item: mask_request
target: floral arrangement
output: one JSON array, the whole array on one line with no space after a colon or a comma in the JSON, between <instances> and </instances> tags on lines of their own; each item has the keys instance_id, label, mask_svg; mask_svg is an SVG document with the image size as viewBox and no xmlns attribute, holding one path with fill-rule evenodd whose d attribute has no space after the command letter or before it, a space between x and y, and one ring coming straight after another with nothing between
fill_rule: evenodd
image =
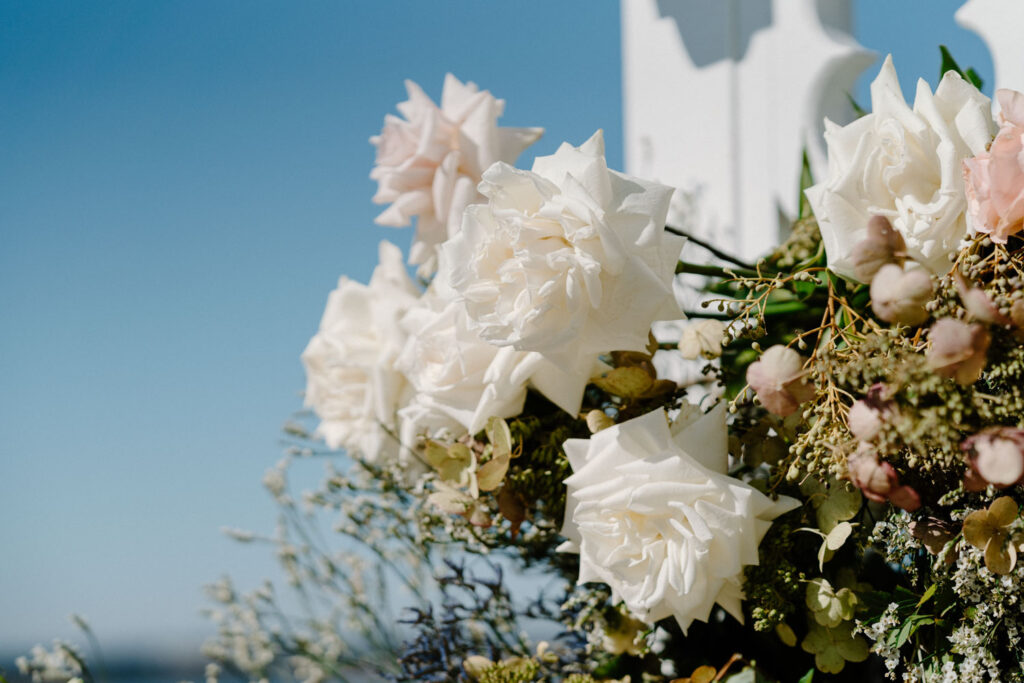
<instances>
[{"instance_id":1,"label":"floral arrangement","mask_svg":"<svg viewBox=\"0 0 1024 683\"><path fill-rule=\"evenodd\" d=\"M304 354L309 414L288 426L289 453L263 480L282 508L281 523L272 537L233 530L236 539L273 545L297 598L268 585L241 595L226 578L209 588L218 632L206 646L209 680L232 668L250 679L355 680L368 673L396 681L676 681L1024 681L1024 490L1024 94L1000 90L997 119L973 72L962 72L947 54L935 93L921 82L912 106L905 102L890 58L871 86L871 109L847 126L827 125L828 174L815 184L805 166L805 202L787 240L755 263L746 263L665 223L674 189L608 169L600 130L578 147L566 143L525 170L512 165L542 131L498 126L504 101L448 75L439 107L415 85L375 138L380 225L417 227L408 261L418 268L414 281L397 246L381 243L378 266L366 286L342 277ZM288 468L308 457L327 459L321 486L294 499L288 484ZM684 360L701 367L701 382L682 384L678 369ZM703 305L682 311L679 290L699 287ZM47 661L43 651L23 666L35 672ZM506 578L509 567L529 571L530 580Z\"/></svg>"}]
</instances>

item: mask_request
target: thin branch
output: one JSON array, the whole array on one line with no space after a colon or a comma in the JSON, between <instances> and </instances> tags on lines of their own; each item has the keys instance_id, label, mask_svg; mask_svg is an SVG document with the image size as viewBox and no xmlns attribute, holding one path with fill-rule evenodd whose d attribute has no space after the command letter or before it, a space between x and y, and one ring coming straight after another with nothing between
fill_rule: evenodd
<instances>
[{"instance_id":1,"label":"thin branch","mask_svg":"<svg viewBox=\"0 0 1024 683\"><path fill-rule=\"evenodd\" d=\"M703 248L722 260L726 261L745 269L752 270L756 270L755 266L745 262L738 258L721 250L712 244L694 236L687 232L675 227L666 225L665 230L673 234L687 238L687 240Z\"/></svg>"}]
</instances>

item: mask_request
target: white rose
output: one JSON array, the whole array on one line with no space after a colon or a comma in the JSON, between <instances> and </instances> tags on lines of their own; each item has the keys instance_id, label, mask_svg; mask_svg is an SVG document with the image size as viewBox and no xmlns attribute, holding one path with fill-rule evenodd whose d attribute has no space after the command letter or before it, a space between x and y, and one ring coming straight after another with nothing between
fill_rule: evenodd
<instances>
[{"instance_id":1,"label":"white rose","mask_svg":"<svg viewBox=\"0 0 1024 683\"><path fill-rule=\"evenodd\" d=\"M307 372L306 405L312 408L321 421L315 432L332 448L342 448L370 462L391 462L403 459L395 433L397 408L406 398L410 390L404 376L395 369L395 362L406 339L399 322L409 309L417 305L421 294L406 273L400 249L387 242L381 242L379 252L380 262L367 285L341 278L337 289L331 293L318 331L301 356Z\"/></svg>"},{"instance_id":2,"label":"white rose","mask_svg":"<svg viewBox=\"0 0 1024 683\"><path fill-rule=\"evenodd\" d=\"M465 312L460 305L446 301L432 289L427 296L433 304L412 309L403 321L409 339L396 365L409 379L416 393L400 412L402 444L414 448L420 438L446 431L454 435L479 432L490 417L511 418L522 412L528 386L533 386L567 412L578 412L584 389L591 376L590 367L583 373L572 375L546 361L539 354L520 352L509 347L499 348L483 340L468 327Z\"/></svg>"},{"instance_id":3,"label":"white rose","mask_svg":"<svg viewBox=\"0 0 1024 683\"><path fill-rule=\"evenodd\" d=\"M370 139L377 148L376 165L369 176L380 184L373 200L380 204L391 204L375 221L382 226L407 227L413 217L418 217L416 235L410 251L410 262L423 265L421 271L427 275L435 269L436 246L458 230L463 210L468 204L483 200L475 190L483 171L496 161L513 163L522 151L540 137L542 128L498 128L497 121L504 109L504 101L495 98L487 91L479 91L474 83L462 83L449 73L445 79L440 108L413 81L405 81L409 99L396 107L404 118L387 115L381 134Z\"/></svg>"},{"instance_id":4,"label":"white rose","mask_svg":"<svg viewBox=\"0 0 1024 683\"><path fill-rule=\"evenodd\" d=\"M563 533L568 539L559 549L580 554L579 583L602 582L611 586L614 600L622 600L633 614L650 623L673 615L685 633L694 619L706 621L715 602L742 622L742 567L758 563L758 545L775 517L800 505L788 497L774 501L743 482L725 474L727 466L727 435L724 403L719 403L709 414L683 410L684 418L670 427L664 410L654 411L602 431L587 440L569 439L564 447L574 473L565 481L568 491Z\"/></svg>"},{"instance_id":5,"label":"white rose","mask_svg":"<svg viewBox=\"0 0 1024 683\"><path fill-rule=\"evenodd\" d=\"M968 232L962 162L985 150L994 133L990 100L952 71L945 74L933 95L924 80L919 81L913 109L906 105L890 55L871 86L872 112L843 127L826 120L829 169L826 180L806 190L821 232L831 270L855 279L851 256L854 246L868 235L868 222L873 215L886 216L906 241L908 255L936 274L945 274L951 266L950 256Z\"/></svg>"},{"instance_id":6,"label":"white rose","mask_svg":"<svg viewBox=\"0 0 1024 683\"><path fill-rule=\"evenodd\" d=\"M500 163L486 170L480 189L489 202L467 208L461 232L442 246L445 276L464 303L473 329L493 344L539 353L566 367L589 363L595 355L613 350L645 351L652 321L682 318L672 290L674 270L684 239L663 231L672 189L608 170L605 160L603 136L600 130L579 148L564 143L553 156L537 157L531 173Z\"/></svg>"}]
</instances>

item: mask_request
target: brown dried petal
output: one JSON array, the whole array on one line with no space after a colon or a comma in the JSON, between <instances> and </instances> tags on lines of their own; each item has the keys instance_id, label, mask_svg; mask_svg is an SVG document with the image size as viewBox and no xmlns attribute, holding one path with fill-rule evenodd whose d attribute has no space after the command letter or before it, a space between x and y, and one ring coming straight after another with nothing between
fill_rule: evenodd
<instances>
[{"instance_id":1,"label":"brown dried petal","mask_svg":"<svg viewBox=\"0 0 1024 683\"><path fill-rule=\"evenodd\" d=\"M1015 501L1008 496L1004 496L997 499L991 503L988 510L989 514L989 520L992 525L998 527L1006 527L1018 518L1019 511L1019 507Z\"/></svg>"},{"instance_id":2,"label":"brown dried petal","mask_svg":"<svg viewBox=\"0 0 1024 683\"><path fill-rule=\"evenodd\" d=\"M931 517L911 522L909 529L912 536L923 544L930 553L936 555L942 551L948 542L952 540L957 534L956 528L949 522Z\"/></svg>"},{"instance_id":3,"label":"brown dried petal","mask_svg":"<svg viewBox=\"0 0 1024 683\"><path fill-rule=\"evenodd\" d=\"M973 512L964 519L963 524L963 531L964 539L972 546L978 549L984 549L991 538L995 530L989 522L989 514L988 510L979 510Z\"/></svg>"},{"instance_id":4,"label":"brown dried petal","mask_svg":"<svg viewBox=\"0 0 1024 683\"><path fill-rule=\"evenodd\" d=\"M1006 544L1006 535L1003 531L993 535L986 545L984 558L986 567L992 572L996 574L1005 575L1010 573L1015 565L1016 561L1016 551L1012 544Z\"/></svg>"}]
</instances>

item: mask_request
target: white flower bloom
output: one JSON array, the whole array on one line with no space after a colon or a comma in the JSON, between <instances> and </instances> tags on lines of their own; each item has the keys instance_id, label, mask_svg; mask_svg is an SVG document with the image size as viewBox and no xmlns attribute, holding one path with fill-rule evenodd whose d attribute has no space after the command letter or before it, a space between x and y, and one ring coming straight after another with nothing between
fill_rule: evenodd
<instances>
[{"instance_id":1,"label":"white flower bloom","mask_svg":"<svg viewBox=\"0 0 1024 683\"><path fill-rule=\"evenodd\" d=\"M541 128L498 128L497 121L504 109L504 101L493 97L488 91L479 91L474 83L462 83L450 73L445 78L440 108L412 80L405 83L409 99L396 106L404 118L388 115L381 134L370 139L377 148L376 163L370 177L378 182L378 190L373 199L375 203L391 205L375 219L380 226L407 227L413 217L417 217L417 233L410 252L410 263L422 264L421 272L429 275L435 268L436 246L458 230L466 205L482 200L475 188L484 170L497 161L513 163L523 150L542 135Z\"/></svg>"},{"instance_id":2,"label":"white flower bloom","mask_svg":"<svg viewBox=\"0 0 1024 683\"><path fill-rule=\"evenodd\" d=\"M442 247L444 267L440 277L446 277L465 305L472 327L491 343L539 353L567 368L590 364L597 354L614 350L645 351L652 321L682 318L672 290L674 270L684 239L663 231L672 189L608 170L605 160L603 136L600 130L579 148L564 143L553 156L536 158L532 171L518 170L500 162L486 171L480 189L489 202L467 208L461 231Z\"/></svg>"},{"instance_id":3,"label":"white flower bloom","mask_svg":"<svg viewBox=\"0 0 1024 683\"><path fill-rule=\"evenodd\" d=\"M890 55L871 86L872 112L843 127L826 120L829 169L827 178L806 191L821 230L830 268L844 276L855 278L850 256L856 244L868 236L867 225L873 215L885 216L905 240L908 255L936 274L944 274L950 269L950 256L968 232L962 162L984 151L995 131L989 99L955 73L947 71L933 95L924 80L919 81L913 109L906 105Z\"/></svg>"},{"instance_id":4,"label":"white flower bloom","mask_svg":"<svg viewBox=\"0 0 1024 683\"><path fill-rule=\"evenodd\" d=\"M400 249L387 242L380 244L380 261L367 286L341 277L337 289L331 292L319 329L301 356L307 372L306 405L312 408L321 420L316 432L331 448L343 448L368 461L384 463L405 460L395 436L397 409L407 400L410 389L405 378L394 366L405 340L400 321L410 307L418 305L420 294L405 270Z\"/></svg>"},{"instance_id":5,"label":"white flower bloom","mask_svg":"<svg viewBox=\"0 0 1024 683\"><path fill-rule=\"evenodd\" d=\"M415 392L407 405L400 411L402 444L413 448L422 436L434 436L441 432L452 434L475 433L483 428L490 417L513 418L522 411L528 385L532 385L561 408L572 414L579 411L584 389L591 376L592 364L585 372L572 375L547 361L538 354L521 352L509 347L499 348L483 340L469 327L463 306L448 302L432 288L425 297L432 304L411 310L403 321L409 341L395 365L408 377Z\"/></svg>"},{"instance_id":6,"label":"white flower bloom","mask_svg":"<svg viewBox=\"0 0 1024 683\"><path fill-rule=\"evenodd\" d=\"M758 545L775 517L800 505L788 497L774 501L740 480L725 475L728 455L725 404L720 402L709 414L683 410L682 419L670 426L663 410L654 411L602 431L587 440L569 439L564 446L574 473L566 480L568 495L563 533L568 539L559 550L581 553L579 583L602 582L611 586L614 600L622 600L634 615L651 623L673 615L685 633L694 619L706 621L715 602L742 621L742 567L758 563Z\"/></svg>"}]
</instances>

